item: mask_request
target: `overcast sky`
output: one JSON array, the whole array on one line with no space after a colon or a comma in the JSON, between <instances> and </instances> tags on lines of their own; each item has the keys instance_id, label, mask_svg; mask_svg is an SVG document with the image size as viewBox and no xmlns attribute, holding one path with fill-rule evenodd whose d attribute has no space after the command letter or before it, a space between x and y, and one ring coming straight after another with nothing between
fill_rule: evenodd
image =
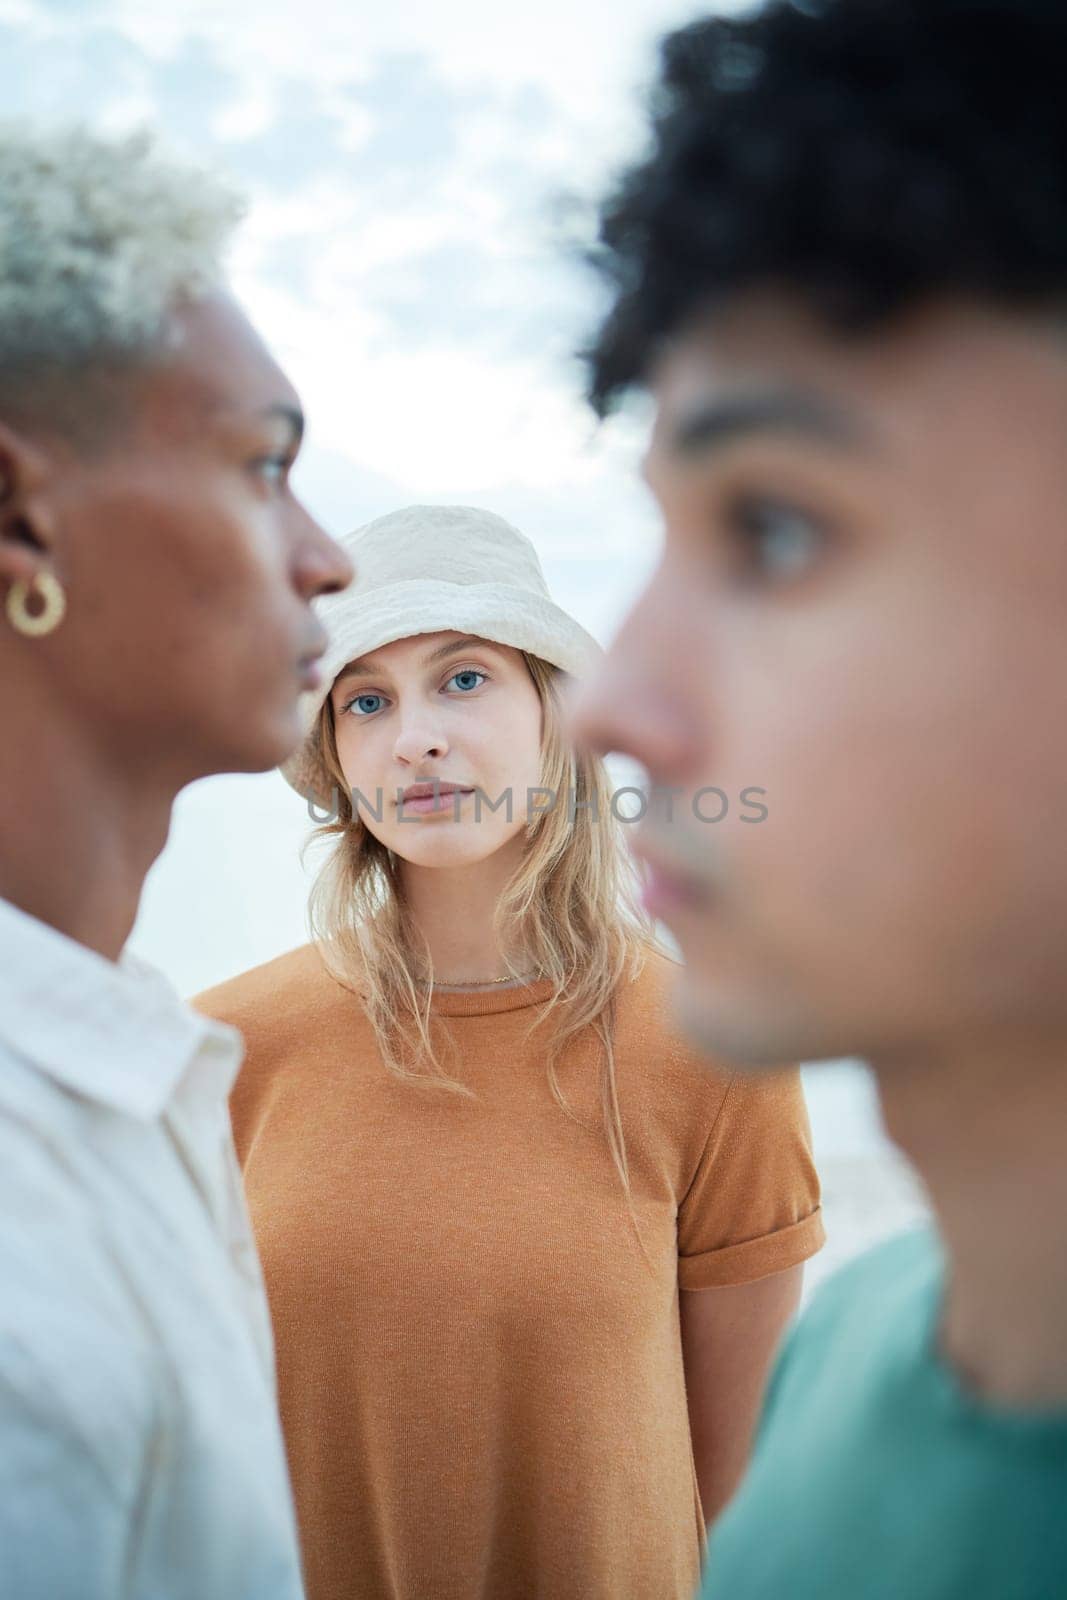
<instances>
[{"instance_id":1,"label":"overcast sky","mask_svg":"<svg viewBox=\"0 0 1067 1600\"><path fill-rule=\"evenodd\" d=\"M294 486L331 532L342 533L411 502L477 503L509 517L536 542L553 595L605 644L653 562L659 535L655 513L635 474L644 421L638 413L598 431L584 402L573 351L595 322L599 290L565 247L581 207L642 144L642 92L653 74L657 37L703 8L670 0L547 0L514 9L495 0L358 0L342 7L317 0L179 0L158 10L138 0L0 0L0 86L5 114L119 130L148 121L182 149L225 170L248 193L251 209L232 260L233 284L301 393L310 427ZM208 779L179 797L169 845L151 872L131 944L187 994L303 942L307 881L296 854L310 827L303 805L277 775ZM867 1085L841 1080L826 1102L843 1137L868 1137L872 1123Z\"/></svg>"}]
</instances>

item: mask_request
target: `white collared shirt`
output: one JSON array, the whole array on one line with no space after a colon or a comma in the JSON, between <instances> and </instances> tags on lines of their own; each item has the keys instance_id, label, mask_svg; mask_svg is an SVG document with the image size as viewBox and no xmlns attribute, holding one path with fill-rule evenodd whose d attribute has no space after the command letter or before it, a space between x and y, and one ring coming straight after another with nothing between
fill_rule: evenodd
<instances>
[{"instance_id":1,"label":"white collared shirt","mask_svg":"<svg viewBox=\"0 0 1067 1600\"><path fill-rule=\"evenodd\" d=\"M0 1595L7 1600L297 1600L302 1591L291 1497L277 1412L270 1321L230 1132L226 1099L243 1055L240 1033L199 1016L180 1001L165 979L127 953L117 966L0 899Z\"/></svg>"}]
</instances>

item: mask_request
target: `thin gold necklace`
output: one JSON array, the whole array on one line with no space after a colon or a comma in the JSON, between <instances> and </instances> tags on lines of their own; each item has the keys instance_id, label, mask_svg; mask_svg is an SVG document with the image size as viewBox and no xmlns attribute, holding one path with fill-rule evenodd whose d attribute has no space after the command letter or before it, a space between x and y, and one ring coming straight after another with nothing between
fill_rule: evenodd
<instances>
[{"instance_id":1,"label":"thin gold necklace","mask_svg":"<svg viewBox=\"0 0 1067 1600\"><path fill-rule=\"evenodd\" d=\"M520 975L517 979L511 976L480 980L456 980L446 983L442 980L416 980L419 987L434 987L438 986L451 987L482 985L494 985L513 982L529 982L540 974L536 972L528 975Z\"/></svg>"}]
</instances>

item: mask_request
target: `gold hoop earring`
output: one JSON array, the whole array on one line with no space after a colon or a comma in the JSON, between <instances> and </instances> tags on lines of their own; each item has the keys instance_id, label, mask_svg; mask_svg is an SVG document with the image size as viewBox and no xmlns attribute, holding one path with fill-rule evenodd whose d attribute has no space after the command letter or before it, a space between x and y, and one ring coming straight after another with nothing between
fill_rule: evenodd
<instances>
[{"instance_id":1,"label":"gold hoop earring","mask_svg":"<svg viewBox=\"0 0 1067 1600\"><path fill-rule=\"evenodd\" d=\"M61 585L52 574L42 573L32 580L16 580L10 587L6 601L6 612L9 620L17 632L30 637L39 637L51 633L61 622L66 610L66 595ZM43 609L36 613L29 612L27 602L36 589L40 597Z\"/></svg>"}]
</instances>

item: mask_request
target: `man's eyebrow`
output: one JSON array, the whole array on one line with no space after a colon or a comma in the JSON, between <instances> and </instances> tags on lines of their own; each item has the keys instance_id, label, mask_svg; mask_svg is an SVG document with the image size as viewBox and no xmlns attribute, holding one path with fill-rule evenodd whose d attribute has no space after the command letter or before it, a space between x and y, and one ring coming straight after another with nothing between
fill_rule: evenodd
<instances>
[{"instance_id":1,"label":"man's eyebrow","mask_svg":"<svg viewBox=\"0 0 1067 1600\"><path fill-rule=\"evenodd\" d=\"M472 648L493 650L497 647L482 637L468 634L462 636L456 640L437 647L426 655L420 663L421 667L427 668L452 655L460 653ZM338 675L336 682L357 677L368 677L376 674L381 670L368 658L348 664Z\"/></svg>"},{"instance_id":2,"label":"man's eyebrow","mask_svg":"<svg viewBox=\"0 0 1067 1600\"><path fill-rule=\"evenodd\" d=\"M290 426L292 434L291 446L294 450L301 443L305 429L305 417L298 406L279 402L266 407L258 414L271 419L277 418L285 422Z\"/></svg>"},{"instance_id":3,"label":"man's eyebrow","mask_svg":"<svg viewBox=\"0 0 1067 1600\"><path fill-rule=\"evenodd\" d=\"M816 396L801 391L777 390L698 401L687 406L666 428L665 453L670 456L699 457L751 435L782 432L844 449L858 449L871 442L869 436L852 415Z\"/></svg>"}]
</instances>

